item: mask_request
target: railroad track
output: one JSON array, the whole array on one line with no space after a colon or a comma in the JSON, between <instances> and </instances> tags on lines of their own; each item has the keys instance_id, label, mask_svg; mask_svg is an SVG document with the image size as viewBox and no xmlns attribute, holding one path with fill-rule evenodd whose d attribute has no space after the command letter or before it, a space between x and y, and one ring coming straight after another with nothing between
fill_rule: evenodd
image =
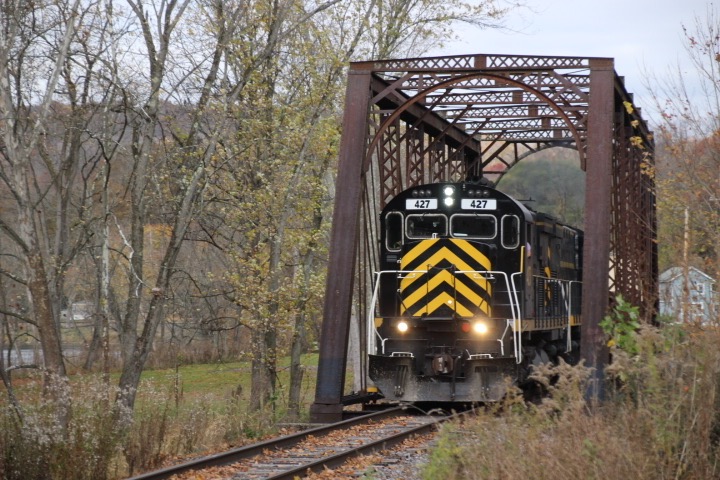
<instances>
[{"instance_id":1,"label":"railroad track","mask_svg":"<svg viewBox=\"0 0 720 480\"><path fill-rule=\"evenodd\" d=\"M455 417L410 414L404 408L398 407L319 427L212 455L198 458L188 462L135 476L128 480L191 479L200 471L204 472L202 478L253 479L291 479L327 469L335 469L357 455L366 455L393 447L411 437L434 431L439 423Z\"/></svg>"}]
</instances>

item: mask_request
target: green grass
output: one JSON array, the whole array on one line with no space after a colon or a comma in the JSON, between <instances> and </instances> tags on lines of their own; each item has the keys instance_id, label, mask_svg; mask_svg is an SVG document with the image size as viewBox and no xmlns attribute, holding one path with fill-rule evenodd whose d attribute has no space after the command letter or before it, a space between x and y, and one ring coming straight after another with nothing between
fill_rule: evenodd
<instances>
[{"instance_id":1,"label":"green grass","mask_svg":"<svg viewBox=\"0 0 720 480\"><path fill-rule=\"evenodd\" d=\"M139 392L142 399L143 386L150 384L156 389L180 395L185 401L191 401L201 396L206 397L214 397L221 405L232 398L239 397L241 402L247 402L251 393L251 364L248 360L244 362L219 362L208 364L199 364L181 365L175 368L148 370L142 373ZM302 364L305 368L301 398L305 412L314 398L316 370L318 359L318 354L308 354L302 356ZM289 358L281 358L278 363L277 388L280 411L284 411L289 383Z\"/></svg>"},{"instance_id":2,"label":"green grass","mask_svg":"<svg viewBox=\"0 0 720 480\"><path fill-rule=\"evenodd\" d=\"M165 386L169 389L179 380L185 395L206 394L225 395L231 393L239 385L250 388L250 369L249 362L230 362L232 363L183 365L176 369L170 368L144 371L141 377L141 382L150 382L158 386Z\"/></svg>"},{"instance_id":3,"label":"green grass","mask_svg":"<svg viewBox=\"0 0 720 480\"><path fill-rule=\"evenodd\" d=\"M146 370L142 373L138 399L142 399L143 390L151 386L155 390L180 394L184 400L193 400L199 397L215 397L220 402L224 402L241 392L241 398L247 399L251 391L251 363L247 361L237 361L233 362L217 362L205 364L195 364L179 365L175 368L169 368ZM305 368L302 391L305 408L312 402L314 394L318 353L302 355L301 363ZM22 401L29 401L39 393L40 376L38 372L31 371L16 375L16 393ZM277 387L280 399L285 398L289 380L289 356L278 360ZM100 374L75 374L70 376L71 382L76 382L80 379L97 376ZM110 385L116 385L119 378L119 372L111 372L110 377ZM5 406L7 401L7 395L0 395L0 407Z\"/></svg>"}]
</instances>

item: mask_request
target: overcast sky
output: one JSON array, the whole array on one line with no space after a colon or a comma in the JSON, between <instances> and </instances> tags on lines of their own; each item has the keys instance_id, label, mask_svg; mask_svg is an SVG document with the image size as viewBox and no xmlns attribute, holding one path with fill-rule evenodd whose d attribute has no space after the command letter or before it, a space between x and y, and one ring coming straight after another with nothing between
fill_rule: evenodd
<instances>
[{"instance_id":1,"label":"overcast sky","mask_svg":"<svg viewBox=\"0 0 720 480\"><path fill-rule=\"evenodd\" d=\"M624 78L627 91L635 94L635 103L643 108L645 118L652 116L642 76L645 70L659 77L667 76L682 61L684 49L682 25L694 30L696 16L705 19L709 0L525 0L536 11L517 13L508 17L507 26L520 32L492 30L468 30L461 41L451 43L435 54L448 55L480 53L487 54L511 54L610 57L615 59L615 71Z\"/></svg>"}]
</instances>

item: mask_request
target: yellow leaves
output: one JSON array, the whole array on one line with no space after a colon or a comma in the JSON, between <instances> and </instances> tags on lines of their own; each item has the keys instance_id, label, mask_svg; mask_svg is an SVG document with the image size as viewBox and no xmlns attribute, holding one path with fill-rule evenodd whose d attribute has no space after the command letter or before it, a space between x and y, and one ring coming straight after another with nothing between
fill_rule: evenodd
<instances>
[{"instance_id":1,"label":"yellow leaves","mask_svg":"<svg viewBox=\"0 0 720 480\"><path fill-rule=\"evenodd\" d=\"M647 176L651 178L655 178L656 171L655 166L650 162L644 160L640 162L640 170L641 174Z\"/></svg>"},{"instance_id":2,"label":"yellow leaves","mask_svg":"<svg viewBox=\"0 0 720 480\"><path fill-rule=\"evenodd\" d=\"M629 140L632 146L639 148L644 148L643 141L643 139L639 136L633 136L629 138Z\"/></svg>"},{"instance_id":3,"label":"yellow leaves","mask_svg":"<svg viewBox=\"0 0 720 480\"><path fill-rule=\"evenodd\" d=\"M628 114L632 114L634 112L634 108L631 102L625 101L623 101L623 105L624 105L626 110Z\"/></svg>"},{"instance_id":4,"label":"yellow leaves","mask_svg":"<svg viewBox=\"0 0 720 480\"><path fill-rule=\"evenodd\" d=\"M634 120L630 122L632 127L635 128L637 128L640 122L638 121L640 120Z\"/></svg>"}]
</instances>

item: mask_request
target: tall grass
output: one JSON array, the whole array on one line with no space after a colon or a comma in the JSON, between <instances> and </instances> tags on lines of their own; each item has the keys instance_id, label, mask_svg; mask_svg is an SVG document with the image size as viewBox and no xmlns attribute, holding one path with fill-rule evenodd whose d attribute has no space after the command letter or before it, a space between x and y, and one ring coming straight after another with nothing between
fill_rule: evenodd
<instances>
[{"instance_id":1,"label":"tall grass","mask_svg":"<svg viewBox=\"0 0 720 480\"><path fill-rule=\"evenodd\" d=\"M24 402L21 418L9 407L0 408L0 478L13 479L43 479L66 478L87 479L106 478L112 461L120 452L124 432L116 428L112 405L111 393L100 381L83 381L74 387L84 395L74 395L69 383L54 382L52 395L43 396L36 392L25 392L29 400Z\"/></svg>"},{"instance_id":2,"label":"tall grass","mask_svg":"<svg viewBox=\"0 0 720 480\"><path fill-rule=\"evenodd\" d=\"M0 405L0 479L14 480L57 479L97 480L122 478L160 467L164 464L186 456L225 448L249 441L271 431L274 426L270 420L277 417L270 412L248 413L246 398L234 392L218 390L185 395L181 381L143 381L134 412L120 412L114 401L118 390L100 376L75 377L71 383L58 384L53 396L43 396L38 388L23 388L22 418L8 405ZM58 404L66 405L66 415L58 415Z\"/></svg>"},{"instance_id":3,"label":"tall grass","mask_svg":"<svg viewBox=\"0 0 720 480\"><path fill-rule=\"evenodd\" d=\"M606 400L590 405L585 397L589 369L583 366L547 366L535 371L536 380L547 386L548 396L540 405L526 405L517 391L494 411L484 413L477 419L445 429L424 473L425 479L508 479L531 478L540 480L629 478L650 480L667 479L703 480L720 477L720 331L715 327L669 325L659 329L645 326L634 332L631 352L617 348L612 349L613 362L607 367Z\"/></svg>"}]
</instances>

